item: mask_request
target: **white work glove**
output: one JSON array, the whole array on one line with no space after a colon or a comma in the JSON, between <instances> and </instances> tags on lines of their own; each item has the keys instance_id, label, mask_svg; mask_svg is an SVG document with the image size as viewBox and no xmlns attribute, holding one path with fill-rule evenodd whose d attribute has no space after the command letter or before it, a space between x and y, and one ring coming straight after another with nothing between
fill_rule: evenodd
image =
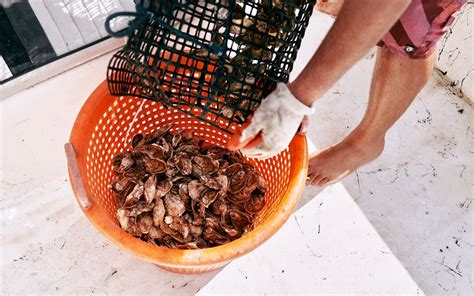
<instances>
[{"instance_id":1,"label":"white work glove","mask_svg":"<svg viewBox=\"0 0 474 296\"><path fill-rule=\"evenodd\" d=\"M260 134L262 138L262 143L254 147L250 148L242 147L241 150L243 154L249 157L264 159L274 156L286 149L296 133L305 115L311 114L314 110L301 102L291 93L286 84L282 83L278 83L276 89L264 99L256 111L249 126L243 130L239 143L244 143L256 137Z\"/></svg>"}]
</instances>

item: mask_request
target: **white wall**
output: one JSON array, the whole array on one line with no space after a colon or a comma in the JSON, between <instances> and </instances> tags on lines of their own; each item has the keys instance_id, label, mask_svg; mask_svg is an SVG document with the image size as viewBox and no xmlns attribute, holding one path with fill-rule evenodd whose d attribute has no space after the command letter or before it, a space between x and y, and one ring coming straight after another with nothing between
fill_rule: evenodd
<instances>
[{"instance_id":1,"label":"white wall","mask_svg":"<svg viewBox=\"0 0 474 296\"><path fill-rule=\"evenodd\" d=\"M453 91L460 96L466 97L472 102L474 102L474 67L473 63L474 55L474 39L473 35L474 25L474 1L469 1L461 10L460 14L446 34L439 43L436 64L439 73L452 83L451 84Z\"/></svg>"}]
</instances>

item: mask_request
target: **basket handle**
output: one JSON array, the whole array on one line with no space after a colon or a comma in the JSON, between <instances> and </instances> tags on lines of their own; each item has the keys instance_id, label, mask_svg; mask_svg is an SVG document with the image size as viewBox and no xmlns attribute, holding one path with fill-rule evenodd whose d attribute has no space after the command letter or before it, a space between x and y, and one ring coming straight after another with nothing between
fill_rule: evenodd
<instances>
[{"instance_id":1,"label":"basket handle","mask_svg":"<svg viewBox=\"0 0 474 296\"><path fill-rule=\"evenodd\" d=\"M153 18L153 20L172 33L176 36L192 42L200 46L209 50L213 53L219 56L223 56L225 49L221 46L213 42L209 44L201 41L200 39L195 37L190 34L182 32L183 31L177 29L170 25L165 21L161 18L157 16L152 12L148 10L142 5L138 3L136 6L136 12L126 11L113 13L108 16L105 21L105 29L107 33L111 36L116 38L121 37L130 36L134 31L142 26L149 18ZM111 24L114 19L119 17L135 17L135 19L129 23L129 25L127 28L120 31L112 31Z\"/></svg>"},{"instance_id":2,"label":"basket handle","mask_svg":"<svg viewBox=\"0 0 474 296\"><path fill-rule=\"evenodd\" d=\"M81 176L77 162L77 154L74 147L72 143L68 142L64 146L67 159L69 173L73 189L77 197L78 201L80 205L83 209L87 209L92 206L92 202L89 198L85 190L84 184L82 180Z\"/></svg>"},{"instance_id":3,"label":"basket handle","mask_svg":"<svg viewBox=\"0 0 474 296\"><path fill-rule=\"evenodd\" d=\"M137 12L131 12L127 11L119 12L114 13L108 16L105 21L105 29L108 34L113 37L119 38L120 37L130 36L132 32L141 26L152 14L151 12L147 12L142 6L138 5L136 7ZM111 27L111 23L113 19L118 17L135 17L135 18L126 29L119 31L114 31Z\"/></svg>"}]
</instances>

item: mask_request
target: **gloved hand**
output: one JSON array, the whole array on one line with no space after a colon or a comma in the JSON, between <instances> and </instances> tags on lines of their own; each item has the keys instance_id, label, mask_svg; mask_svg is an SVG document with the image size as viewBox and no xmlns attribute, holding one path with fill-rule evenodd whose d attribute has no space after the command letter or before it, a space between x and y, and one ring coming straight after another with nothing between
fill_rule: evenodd
<instances>
[{"instance_id":1,"label":"gloved hand","mask_svg":"<svg viewBox=\"0 0 474 296\"><path fill-rule=\"evenodd\" d=\"M243 154L250 157L265 159L276 155L287 148L292 139L298 130L304 116L311 114L313 112L313 108L306 105L301 102L291 93L286 84L282 83L278 83L276 89L262 101L261 105L256 110L249 126L244 129L239 140L240 148ZM257 137L261 137L260 142L255 146Z\"/></svg>"}]
</instances>

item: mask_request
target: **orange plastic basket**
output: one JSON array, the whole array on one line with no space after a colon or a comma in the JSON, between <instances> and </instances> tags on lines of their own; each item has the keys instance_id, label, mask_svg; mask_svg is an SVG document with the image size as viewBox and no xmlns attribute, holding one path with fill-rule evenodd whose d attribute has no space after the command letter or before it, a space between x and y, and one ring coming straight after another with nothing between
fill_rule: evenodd
<instances>
[{"instance_id":1,"label":"orange plastic basket","mask_svg":"<svg viewBox=\"0 0 474 296\"><path fill-rule=\"evenodd\" d=\"M115 97L110 95L105 80L89 97L77 117L69 141L65 146L71 183L78 202L85 214L98 230L123 249L166 270L181 273L200 273L210 271L224 266L232 260L253 250L273 235L286 221L298 202L304 187L307 171L307 147L305 135L296 135L287 149L275 157L263 161L257 160L250 160L264 177L268 184L265 207L260 214L254 229L243 237L222 246L197 250L178 250L155 246L132 236L119 227L115 214L116 208L114 196L108 186L113 176L111 160L116 153L130 147L133 134L153 131L163 125L174 124L174 129L188 129L194 131L196 136L211 143L224 146L231 136L212 126L180 111L165 107L158 102L132 97Z\"/></svg>"}]
</instances>

